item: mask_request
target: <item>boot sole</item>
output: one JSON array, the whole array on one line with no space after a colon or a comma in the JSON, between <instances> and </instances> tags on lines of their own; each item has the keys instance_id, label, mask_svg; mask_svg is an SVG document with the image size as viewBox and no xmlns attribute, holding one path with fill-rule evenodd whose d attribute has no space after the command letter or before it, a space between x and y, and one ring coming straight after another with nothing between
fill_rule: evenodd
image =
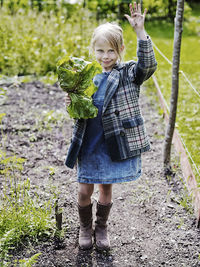
<instances>
[{"instance_id":1,"label":"boot sole","mask_svg":"<svg viewBox=\"0 0 200 267\"><path fill-rule=\"evenodd\" d=\"M97 251L102 253L103 252L109 252L111 248L109 247L105 248L101 248L95 245L95 247Z\"/></svg>"},{"instance_id":2,"label":"boot sole","mask_svg":"<svg viewBox=\"0 0 200 267\"><path fill-rule=\"evenodd\" d=\"M106 251L106 252L110 251L111 248L109 247L102 248L102 247L97 246L95 237L94 239L94 245L97 251L101 252Z\"/></svg>"},{"instance_id":3,"label":"boot sole","mask_svg":"<svg viewBox=\"0 0 200 267\"><path fill-rule=\"evenodd\" d=\"M93 247L93 243L91 246L87 247L81 247L79 244L79 249L86 251L92 249Z\"/></svg>"}]
</instances>

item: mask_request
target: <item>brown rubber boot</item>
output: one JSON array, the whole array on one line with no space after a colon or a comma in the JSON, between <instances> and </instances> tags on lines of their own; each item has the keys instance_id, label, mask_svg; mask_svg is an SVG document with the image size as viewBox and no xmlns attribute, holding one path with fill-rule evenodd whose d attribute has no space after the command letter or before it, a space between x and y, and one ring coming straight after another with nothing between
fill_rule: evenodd
<instances>
[{"instance_id":1,"label":"brown rubber boot","mask_svg":"<svg viewBox=\"0 0 200 267\"><path fill-rule=\"evenodd\" d=\"M92 204L89 205L85 207L82 207L78 205L79 217L80 222L79 241L79 247L84 250L90 249L91 248L93 244L92 243Z\"/></svg>"},{"instance_id":2,"label":"brown rubber boot","mask_svg":"<svg viewBox=\"0 0 200 267\"><path fill-rule=\"evenodd\" d=\"M112 207L112 203L106 204L108 205L103 205L98 202L97 204L97 208L95 226L95 238L96 248L99 250L109 250L110 248L110 242L107 231L107 222L111 207Z\"/></svg>"}]
</instances>

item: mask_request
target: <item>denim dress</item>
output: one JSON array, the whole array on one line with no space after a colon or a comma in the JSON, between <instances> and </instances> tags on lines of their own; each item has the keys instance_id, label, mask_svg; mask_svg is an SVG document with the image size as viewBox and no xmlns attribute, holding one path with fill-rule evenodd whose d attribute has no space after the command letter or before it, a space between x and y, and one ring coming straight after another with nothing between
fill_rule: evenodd
<instances>
[{"instance_id":1,"label":"denim dress","mask_svg":"<svg viewBox=\"0 0 200 267\"><path fill-rule=\"evenodd\" d=\"M111 160L105 141L101 115L104 102L105 93L106 89L107 79L110 73L108 72L103 72L103 73L96 75L93 80L98 89L93 96L93 103L98 109L98 113L97 117L87 120L87 124L86 131L84 137L82 146L79 154L78 161L78 166L77 170L78 182L82 183L93 184L109 184L125 182L135 180L140 177L141 173L141 157L140 155L121 161L117 161L115 162Z\"/></svg>"}]
</instances>

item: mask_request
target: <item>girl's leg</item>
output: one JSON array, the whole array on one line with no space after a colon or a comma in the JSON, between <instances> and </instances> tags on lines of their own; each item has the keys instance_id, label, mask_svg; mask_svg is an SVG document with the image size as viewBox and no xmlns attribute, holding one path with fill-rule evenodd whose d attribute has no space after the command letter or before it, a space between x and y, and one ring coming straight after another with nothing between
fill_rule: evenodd
<instances>
[{"instance_id":1,"label":"girl's leg","mask_svg":"<svg viewBox=\"0 0 200 267\"><path fill-rule=\"evenodd\" d=\"M99 191L100 195L99 196L99 200L97 204L97 208L95 226L95 240L97 249L102 250L108 250L110 247L110 242L107 231L107 222L112 204L112 186L111 184L105 185L101 184L100 186L99 184Z\"/></svg>"},{"instance_id":2,"label":"girl's leg","mask_svg":"<svg viewBox=\"0 0 200 267\"><path fill-rule=\"evenodd\" d=\"M90 249L92 246L92 211L91 196L93 192L94 188L94 184L87 184L79 183L78 194L78 207L80 224L79 239L79 247L82 249Z\"/></svg>"},{"instance_id":3,"label":"girl's leg","mask_svg":"<svg viewBox=\"0 0 200 267\"><path fill-rule=\"evenodd\" d=\"M111 203L112 197L112 184L100 184L99 187L99 201L100 203L105 205Z\"/></svg>"},{"instance_id":4,"label":"girl's leg","mask_svg":"<svg viewBox=\"0 0 200 267\"><path fill-rule=\"evenodd\" d=\"M94 184L89 184L79 183L78 190L78 202L79 206L83 207L86 206L90 205L91 203L91 197L93 193L94 189Z\"/></svg>"}]
</instances>

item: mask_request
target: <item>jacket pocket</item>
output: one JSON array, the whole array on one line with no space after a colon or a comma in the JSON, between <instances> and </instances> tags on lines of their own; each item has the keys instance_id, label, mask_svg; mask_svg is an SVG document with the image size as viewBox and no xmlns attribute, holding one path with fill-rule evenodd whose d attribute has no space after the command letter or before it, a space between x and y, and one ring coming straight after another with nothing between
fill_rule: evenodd
<instances>
[{"instance_id":1,"label":"jacket pocket","mask_svg":"<svg viewBox=\"0 0 200 267\"><path fill-rule=\"evenodd\" d=\"M134 127L141 125L145 124L144 123L144 122L143 118L139 115L140 116L136 116L132 118L129 118L122 120L123 127L126 129Z\"/></svg>"},{"instance_id":2,"label":"jacket pocket","mask_svg":"<svg viewBox=\"0 0 200 267\"><path fill-rule=\"evenodd\" d=\"M122 124L124 128L124 133L126 137L130 151L132 152L134 151L143 149L143 148L148 146L148 140L145 132L144 125L144 121L140 114L137 116L133 117L122 120Z\"/></svg>"}]
</instances>

